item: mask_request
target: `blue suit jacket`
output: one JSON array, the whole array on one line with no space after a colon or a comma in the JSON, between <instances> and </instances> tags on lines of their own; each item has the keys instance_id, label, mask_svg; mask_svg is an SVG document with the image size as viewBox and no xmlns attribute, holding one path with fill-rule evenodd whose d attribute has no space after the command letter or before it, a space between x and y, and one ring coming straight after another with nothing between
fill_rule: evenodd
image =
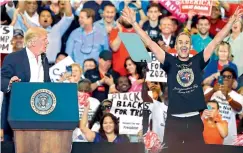
<instances>
[{"instance_id":1,"label":"blue suit jacket","mask_svg":"<svg viewBox=\"0 0 243 153\"><path fill-rule=\"evenodd\" d=\"M1 127L4 131L4 140L11 141L13 135L10 127L7 120L8 114L9 105L10 93L8 93L8 87L10 79L14 76L16 76L21 79L21 82L29 82L30 80L30 66L26 50L25 48L21 50L10 54L6 56L3 62L3 63L1 71L1 91L4 92L4 99L2 104L1 119ZM45 58L43 67L44 69L44 82L50 82L49 71L49 64L47 58Z\"/></svg>"},{"instance_id":2,"label":"blue suit jacket","mask_svg":"<svg viewBox=\"0 0 243 153\"><path fill-rule=\"evenodd\" d=\"M5 59L4 59L1 71L1 91L6 93L9 83L10 79L14 76L16 76L21 79L21 82L29 82L30 80L30 67L28 58L27 53L25 48L21 50L13 53L12 53L5 57ZM44 82L50 82L49 71L49 66L47 58L45 58L44 66L43 64L44 72Z\"/></svg>"}]
</instances>

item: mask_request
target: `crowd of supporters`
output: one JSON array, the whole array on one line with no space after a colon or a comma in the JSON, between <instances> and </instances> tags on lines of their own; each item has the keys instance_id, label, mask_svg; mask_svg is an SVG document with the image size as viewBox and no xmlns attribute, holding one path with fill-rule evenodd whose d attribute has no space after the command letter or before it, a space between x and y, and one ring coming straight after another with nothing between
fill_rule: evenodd
<instances>
[{"instance_id":1,"label":"crowd of supporters","mask_svg":"<svg viewBox=\"0 0 243 153\"><path fill-rule=\"evenodd\" d=\"M108 96L109 94L133 92L142 92L142 89L147 90L152 92L153 106L150 111L152 112L149 118L149 129L157 134L161 142L163 142L164 131L164 127L166 123L166 115L168 104L169 106L167 83L146 81L145 76L142 70L143 66L141 63L134 62L118 34L119 32L128 33L135 33L133 26L121 17L121 13L125 7L131 7L136 13L136 20L149 37L165 51L175 56L178 54L174 46L178 43L176 37L181 31L191 36L190 49L190 58L203 51L219 31L221 31L238 6L243 6L243 1L236 3L231 3L224 1L213 1L211 16L202 16L192 11L188 11L186 23L181 22L156 0L149 1L135 0L112 0L108 1L98 0L91 1L83 0L56 0L46 1L27 0L23 1L10 1L1 7L1 25L13 26L14 29L12 42L13 52L17 52L27 46L24 43L25 34L30 27L43 27L47 32L48 42L46 53L50 66L58 63L69 56L75 63L71 65L71 74L67 73L63 74L59 82L66 82L77 83L80 97L89 97L87 103L81 105L79 100L80 121L80 125L73 131L73 141L82 142L105 142L105 141L117 143L128 142L140 142L144 135L140 132L136 135L123 135L119 134L119 121L113 114L109 112L112 106L112 100ZM243 62L241 58L243 57L243 48L240 47L243 41L243 17L234 23L230 32L217 47L202 75L203 77L202 84L208 109L201 112L202 123L204 124L204 130L203 135L206 144L218 144L233 145L238 135L243 134ZM144 82L146 82L146 88L143 89ZM146 51L150 52L149 47ZM223 77L223 81L219 80Z\"/></svg>"}]
</instances>

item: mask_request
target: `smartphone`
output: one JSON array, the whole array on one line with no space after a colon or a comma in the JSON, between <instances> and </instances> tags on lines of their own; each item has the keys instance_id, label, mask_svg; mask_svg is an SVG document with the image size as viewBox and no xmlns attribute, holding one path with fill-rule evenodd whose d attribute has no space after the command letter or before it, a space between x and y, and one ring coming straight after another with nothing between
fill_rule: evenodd
<instances>
[{"instance_id":1,"label":"smartphone","mask_svg":"<svg viewBox=\"0 0 243 153\"><path fill-rule=\"evenodd\" d=\"M72 73L72 67L71 66L67 66L66 68L66 72L71 75Z\"/></svg>"},{"instance_id":2,"label":"smartphone","mask_svg":"<svg viewBox=\"0 0 243 153\"><path fill-rule=\"evenodd\" d=\"M209 105L207 105L207 109L210 110L213 108Z\"/></svg>"},{"instance_id":3,"label":"smartphone","mask_svg":"<svg viewBox=\"0 0 243 153\"><path fill-rule=\"evenodd\" d=\"M105 73L105 76L110 77L111 74L107 73Z\"/></svg>"},{"instance_id":4,"label":"smartphone","mask_svg":"<svg viewBox=\"0 0 243 153\"><path fill-rule=\"evenodd\" d=\"M223 85L224 80L223 76L219 76L218 79L218 83L221 85Z\"/></svg>"}]
</instances>

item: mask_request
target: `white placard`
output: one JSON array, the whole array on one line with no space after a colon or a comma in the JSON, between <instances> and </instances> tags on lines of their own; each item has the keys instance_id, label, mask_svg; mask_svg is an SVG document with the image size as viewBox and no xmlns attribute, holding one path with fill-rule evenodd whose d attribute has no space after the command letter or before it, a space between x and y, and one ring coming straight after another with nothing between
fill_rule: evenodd
<instances>
[{"instance_id":1,"label":"white placard","mask_svg":"<svg viewBox=\"0 0 243 153\"><path fill-rule=\"evenodd\" d=\"M161 64L157 59L154 54L150 52L151 53L149 53L152 59L152 62L150 63L148 63L148 68L149 70L146 74L146 81L157 82L167 82L167 76L165 71L161 68L160 69L160 64Z\"/></svg>"},{"instance_id":2,"label":"white placard","mask_svg":"<svg viewBox=\"0 0 243 153\"><path fill-rule=\"evenodd\" d=\"M65 71L66 73L66 67L69 66L74 63L74 62L70 56L67 57L50 68L49 71L50 78L52 82L58 82L58 81L61 77L61 76Z\"/></svg>"},{"instance_id":3,"label":"white placard","mask_svg":"<svg viewBox=\"0 0 243 153\"><path fill-rule=\"evenodd\" d=\"M11 41L13 37L13 26L2 26L1 24L0 29L0 53L6 53L8 54L12 52L12 48Z\"/></svg>"},{"instance_id":4,"label":"white placard","mask_svg":"<svg viewBox=\"0 0 243 153\"><path fill-rule=\"evenodd\" d=\"M132 116L120 116L119 127L119 134L126 134L137 135L140 130L142 130L142 119L143 119L142 117Z\"/></svg>"},{"instance_id":5,"label":"white placard","mask_svg":"<svg viewBox=\"0 0 243 153\"><path fill-rule=\"evenodd\" d=\"M143 102L142 95L141 97L141 92L126 92L128 93L123 93L111 94L107 97L110 99L112 99L112 106L110 112L116 116L116 117L120 117L121 115L132 116L142 117L143 105L145 110L151 110L152 104L147 102ZM151 92L149 92L149 95L151 95Z\"/></svg>"}]
</instances>

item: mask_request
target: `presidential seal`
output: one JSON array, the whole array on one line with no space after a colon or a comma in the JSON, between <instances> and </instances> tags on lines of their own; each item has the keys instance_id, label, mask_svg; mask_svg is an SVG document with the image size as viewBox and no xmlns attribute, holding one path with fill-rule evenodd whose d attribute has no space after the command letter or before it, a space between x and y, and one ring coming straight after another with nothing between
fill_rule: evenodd
<instances>
[{"instance_id":1,"label":"presidential seal","mask_svg":"<svg viewBox=\"0 0 243 153\"><path fill-rule=\"evenodd\" d=\"M31 99L30 103L33 110L37 113L41 115L45 115L49 114L55 109L56 105L56 98L54 94L50 90L44 89L40 89L35 92L34 93L31 97Z\"/></svg>"},{"instance_id":2,"label":"presidential seal","mask_svg":"<svg viewBox=\"0 0 243 153\"><path fill-rule=\"evenodd\" d=\"M194 74L192 70L193 69L185 68L187 69L183 69L179 71L178 70L177 77L177 82L183 87L188 87L193 83L194 79Z\"/></svg>"}]
</instances>

